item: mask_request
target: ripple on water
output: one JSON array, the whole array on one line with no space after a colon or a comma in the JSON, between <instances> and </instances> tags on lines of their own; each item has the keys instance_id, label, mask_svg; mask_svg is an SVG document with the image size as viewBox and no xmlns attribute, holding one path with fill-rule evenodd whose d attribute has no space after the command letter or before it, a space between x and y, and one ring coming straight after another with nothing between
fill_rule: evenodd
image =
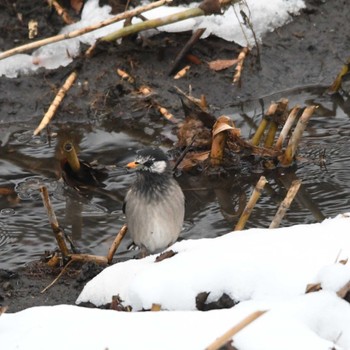
<instances>
[{"instance_id":1,"label":"ripple on water","mask_svg":"<svg viewBox=\"0 0 350 350\"><path fill-rule=\"evenodd\" d=\"M17 183L15 187L15 190L21 200L31 200L40 199L40 188L44 186L46 187L49 193L55 193L59 186L57 181L38 176L31 176L33 177L28 177Z\"/></svg>"}]
</instances>

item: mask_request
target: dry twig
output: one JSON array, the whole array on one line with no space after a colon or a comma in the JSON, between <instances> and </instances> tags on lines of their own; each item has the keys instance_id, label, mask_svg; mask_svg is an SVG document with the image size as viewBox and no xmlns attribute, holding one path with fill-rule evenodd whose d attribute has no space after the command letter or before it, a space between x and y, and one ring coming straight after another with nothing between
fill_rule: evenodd
<instances>
[{"instance_id":1,"label":"dry twig","mask_svg":"<svg viewBox=\"0 0 350 350\"><path fill-rule=\"evenodd\" d=\"M73 84L75 80L77 77L77 72L73 71L68 77L63 85L60 89L57 94L43 118L38 127L34 130L34 135L38 135L50 122L51 120L54 116L60 104L65 96L67 92Z\"/></svg>"},{"instance_id":2,"label":"dry twig","mask_svg":"<svg viewBox=\"0 0 350 350\"><path fill-rule=\"evenodd\" d=\"M108 252L107 256L107 260L109 264L112 262L113 257L121 242L127 232L127 226L128 225L124 224L118 233L111 246Z\"/></svg>"},{"instance_id":3,"label":"dry twig","mask_svg":"<svg viewBox=\"0 0 350 350\"><path fill-rule=\"evenodd\" d=\"M47 211L48 217L59 248L63 257L63 258L67 258L69 254L69 252L64 238L64 234L59 226L59 225L50 200L47 188L43 185L40 189L41 194L44 205Z\"/></svg>"},{"instance_id":4,"label":"dry twig","mask_svg":"<svg viewBox=\"0 0 350 350\"><path fill-rule=\"evenodd\" d=\"M40 292L42 294L44 293L55 284L58 280L65 272L69 266L73 261L74 260L70 260L63 268L55 279Z\"/></svg>"},{"instance_id":5,"label":"dry twig","mask_svg":"<svg viewBox=\"0 0 350 350\"><path fill-rule=\"evenodd\" d=\"M69 25L75 23L75 22L68 13L66 9L65 9L55 0L48 0L46 1L50 4L49 5L54 7L58 15L59 16L60 16L65 23Z\"/></svg>"},{"instance_id":6,"label":"dry twig","mask_svg":"<svg viewBox=\"0 0 350 350\"><path fill-rule=\"evenodd\" d=\"M261 176L256 186L255 187L253 192L241 216L238 222L235 227L234 231L242 230L244 227L246 223L249 218L254 207L260 197L264 187L267 182L266 178L263 176Z\"/></svg>"},{"instance_id":7,"label":"dry twig","mask_svg":"<svg viewBox=\"0 0 350 350\"><path fill-rule=\"evenodd\" d=\"M262 311L257 311L251 314L246 317L236 325L230 329L228 331L218 338L211 344L205 349L207 350L217 350L227 343L230 339L244 328L246 327L255 320L267 312L266 310Z\"/></svg>"},{"instance_id":8,"label":"dry twig","mask_svg":"<svg viewBox=\"0 0 350 350\"><path fill-rule=\"evenodd\" d=\"M169 75L171 75L175 72L176 72L180 64L183 59L194 45L199 39L202 35L206 29L200 28L193 33L191 37L176 57L171 69L170 68Z\"/></svg>"},{"instance_id":9,"label":"dry twig","mask_svg":"<svg viewBox=\"0 0 350 350\"><path fill-rule=\"evenodd\" d=\"M249 51L248 47L244 47L238 56L238 61L235 69L235 73L233 79L233 84L239 83L241 79L241 76L245 59L249 52Z\"/></svg>"},{"instance_id":10,"label":"dry twig","mask_svg":"<svg viewBox=\"0 0 350 350\"><path fill-rule=\"evenodd\" d=\"M134 17L144 12L171 2L171 0L160 0L153 3L148 4L126 12L119 14L112 18L103 21L91 26L73 31L69 33L61 34L48 38L29 43L9 50L4 52L0 53L0 60L9 57L13 55L31 50L51 43L58 42L63 40L70 39L101 28L113 23L123 20L127 18Z\"/></svg>"},{"instance_id":11,"label":"dry twig","mask_svg":"<svg viewBox=\"0 0 350 350\"><path fill-rule=\"evenodd\" d=\"M301 185L301 180L297 180L293 181L291 186L289 189L285 198L281 204L276 214L269 227L270 229L273 228L277 228L280 224L286 212L290 206Z\"/></svg>"}]
</instances>

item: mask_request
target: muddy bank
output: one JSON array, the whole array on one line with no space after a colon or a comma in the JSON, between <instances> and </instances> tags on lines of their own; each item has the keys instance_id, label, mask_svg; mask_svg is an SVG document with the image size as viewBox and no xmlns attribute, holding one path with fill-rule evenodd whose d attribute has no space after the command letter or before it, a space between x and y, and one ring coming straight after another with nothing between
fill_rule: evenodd
<instances>
[{"instance_id":1,"label":"muddy bank","mask_svg":"<svg viewBox=\"0 0 350 350\"><path fill-rule=\"evenodd\" d=\"M59 124L70 122L71 127L89 123L108 127L110 120L114 122L113 127L126 126L140 135L139 122L146 112L131 106L127 85L122 82L115 72L118 67L132 74L138 81L153 88L157 95L157 101L180 119L183 115L179 97L174 88L175 84L185 92L191 84L193 96L204 94L214 110L230 110L244 101L284 91L284 97L288 97L288 91L297 87L312 85L329 85L348 56L350 24L347 17L346 1L308 1L306 9L290 23L265 36L261 51L261 69L257 69L254 52L247 58L240 88L232 85L233 68L219 72L212 72L205 63L192 66L187 76L175 82L168 74L172 62L191 34L162 34L143 41L128 39L118 46L110 45L102 47L92 59L77 59L73 65L52 71L42 71L37 74L14 79L0 78L1 123L3 127L15 122L31 126L37 125L68 73L75 65L78 69L78 81L66 97L53 122ZM73 303L85 283L98 269L89 267L72 269L44 294L39 293L60 273L30 265L15 271L0 271L0 304L9 305L9 312L14 312L34 305L51 305L63 303ZM8 49L21 43L27 35L26 27L18 23L15 11L8 5L0 5L0 31L7 34L1 40L1 48ZM197 43L191 52L204 62L236 56L241 48L232 43L228 43L218 38L211 37ZM21 1L17 8L23 9L24 21L33 16L42 19L42 27L47 28L42 37L56 33L61 26L60 20L53 15L49 20L41 2ZM168 125L156 112L147 110L147 118L158 118L160 124Z\"/></svg>"}]
</instances>

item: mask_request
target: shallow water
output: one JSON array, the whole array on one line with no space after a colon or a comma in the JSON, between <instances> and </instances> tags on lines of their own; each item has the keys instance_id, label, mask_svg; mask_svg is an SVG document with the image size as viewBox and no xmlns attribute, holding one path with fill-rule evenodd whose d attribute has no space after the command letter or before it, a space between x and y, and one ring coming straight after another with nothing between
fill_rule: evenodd
<instances>
[{"instance_id":1,"label":"shallow water","mask_svg":"<svg viewBox=\"0 0 350 350\"><path fill-rule=\"evenodd\" d=\"M5 189L0 198L0 267L8 269L18 267L42 256L44 252L56 249L56 244L39 191L40 186L46 185L59 223L66 233L70 235L81 252L105 256L116 234L124 222L121 203L115 199L124 195L134 175L126 173L121 167L133 158L136 150L152 143L167 149L176 139L173 126L155 116L146 115L130 128L130 124L112 118L102 119L98 125L66 124L52 126L53 135L49 141L46 136L32 137L33 124L6 124L0 126L1 153L0 162L0 188ZM301 179L303 184L296 199L282 222L283 226L312 223L348 211L350 207L350 148L349 101L324 95L323 87L309 87L286 91L254 101L226 106L219 114L230 114L246 139L253 131L252 125L260 120L262 111L267 108L271 101L284 97L289 98L289 106L315 104L320 105L306 129L300 148L298 165L292 169L275 169L264 173L269 182L246 227L268 227L291 181L297 178ZM239 204L249 197L253 186L261 174L259 166L233 173L229 178L213 181L200 176L182 175L178 177L186 196L186 219L182 235L183 239L218 236L228 232L235 226ZM82 196L59 181L59 165L56 148L68 136L79 145L81 158L90 162L96 160L101 164L109 167L109 176L104 189L88 196ZM130 241L127 235L115 256L123 258L135 254L126 251Z\"/></svg>"}]
</instances>

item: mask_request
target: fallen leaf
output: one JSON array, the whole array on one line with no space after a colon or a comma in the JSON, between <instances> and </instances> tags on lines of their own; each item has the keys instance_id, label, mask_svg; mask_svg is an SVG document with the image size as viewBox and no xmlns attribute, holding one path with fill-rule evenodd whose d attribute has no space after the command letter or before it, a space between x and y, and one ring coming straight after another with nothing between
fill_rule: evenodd
<instances>
[{"instance_id":1,"label":"fallen leaf","mask_svg":"<svg viewBox=\"0 0 350 350\"><path fill-rule=\"evenodd\" d=\"M212 61L208 63L210 69L217 71L223 70L228 68L238 63L239 60L237 59L232 59L230 60L218 60Z\"/></svg>"}]
</instances>

